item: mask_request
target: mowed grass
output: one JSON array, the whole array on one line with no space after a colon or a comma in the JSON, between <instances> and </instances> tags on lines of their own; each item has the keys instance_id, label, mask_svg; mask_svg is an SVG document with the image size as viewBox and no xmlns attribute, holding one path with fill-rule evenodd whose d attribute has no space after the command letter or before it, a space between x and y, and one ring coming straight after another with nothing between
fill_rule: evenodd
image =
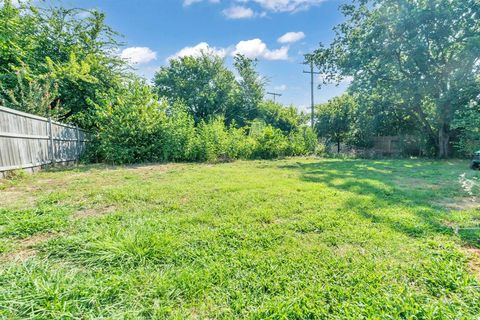
<instances>
[{"instance_id":1,"label":"mowed grass","mask_svg":"<svg viewBox=\"0 0 480 320\"><path fill-rule=\"evenodd\" d=\"M480 226L479 199L468 194L458 179L463 172L467 179L480 178L479 173L468 170L467 161L385 160L288 159L277 161L258 161L211 165L205 164L177 164L128 167L82 166L74 169L41 173L0 182L0 318L15 319L87 319L91 318L164 319L478 319L480 312L479 261L475 247L479 246L480 233L467 230L454 234L454 227Z\"/></svg>"}]
</instances>

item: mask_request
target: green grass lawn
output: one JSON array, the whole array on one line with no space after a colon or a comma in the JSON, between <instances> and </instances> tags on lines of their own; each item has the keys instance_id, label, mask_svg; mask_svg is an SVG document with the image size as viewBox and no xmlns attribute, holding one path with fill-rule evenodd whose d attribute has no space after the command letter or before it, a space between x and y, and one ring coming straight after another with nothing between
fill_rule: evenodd
<instances>
[{"instance_id":1,"label":"green grass lawn","mask_svg":"<svg viewBox=\"0 0 480 320\"><path fill-rule=\"evenodd\" d=\"M480 226L479 200L469 195L459 179L464 172L466 179L480 178L480 174L469 170L467 161L442 162L418 160L348 160L290 159L278 161L255 161L213 165L203 164L181 164L129 167L81 166L75 169L39 173L0 182L0 318L14 319L163 318L186 319L478 319L480 312L480 273L478 251L480 232L462 229L457 236L452 230L456 227ZM471 191L474 195L479 193L478 186Z\"/></svg>"}]
</instances>

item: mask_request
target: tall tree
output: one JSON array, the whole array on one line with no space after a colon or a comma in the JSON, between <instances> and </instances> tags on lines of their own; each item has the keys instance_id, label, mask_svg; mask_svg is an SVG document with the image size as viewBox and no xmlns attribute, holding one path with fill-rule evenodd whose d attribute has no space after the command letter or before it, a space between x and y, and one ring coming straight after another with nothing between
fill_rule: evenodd
<instances>
[{"instance_id":1,"label":"tall tree","mask_svg":"<svg viewBox=\"0 0 480 320\"><path fill-rule=\"evenodd\" d=\"M326 103L318 105L316 108L316 130L319 137L323 137L329 142L334 142L337 147L337 152L340 153L341 145L349 136L352 132L351 128L354 120L355 104L354 99L346 93L345 95L338 97L332 99Z\"/></svg>"},{"instance_id":2,"label":"tall tree","mask_svg":"<svg viewBox=\"0 0 480 320\"><path fill-rule=\"evenodd\" d=\"M97 10L68 9L60 7L51 7L47 9L36 7L34 2L24 1L14 5L12 0L4 0L0 8L0 82L3 89L0 93L0 99L5 99L5 93L19 92L18 74L22 73L22 80L31 84L40 83L53 83L51 95L55 94L50 108L61 107L63 113L55 112L63 120L74 121L85 126L89 126L88 115L94 113L93 106L99 95L112 90L119 90L127 76L127 63L113 53L121 45L117 40L117 34L105 24L105 15Z\"/></svg>"},{"instance_id":3,"label":"tall tree","mask_svg":"<svg viewBox=\"0 0 480 320\"><path fill-rule=\"evenodd\" d=\"M235 120L237 124L244 125L248 122L256 118L259 114L259 108L265 94L265 79L259 75L256 69L257 61L246 57L242 55L236 55L234 58L234 65L239 75L239 88L240 88L236 103L226 117Z\"/></svg>"},{"instance_id":4,"label":"tall tree","mask_svg":"<svg viewBox=\"0 0 480 320\"><path fill-rule=\"evenodd\" d=\"M383 92L393 92L400 95L402 108L415 117L424 134L434 143L439 157L449 156L449 146L451 135L451 122L456 111L467 103L472 97L471 91L464 88L473 88L479 71L480 45L480 5L478 0L357 0L352 4L341 6L347 20L336 28L336 37L330 47L317 49L308 59L313 59L321 71L328 75L326 79L334 81L344 76L353 76L355 89L365 92L376 90Z\"/></svg>"},{"instance_id":5,"label":"tall tree","mask_svg":"<svg viewBox=\"0 0 480 320\"><path fill-rule=\"evenodd\" d=\"M295 130L300 128L303 123L305 122L305 118L304 114L299 113L297 108L294 106L285 106L279 103L274 102L269 100L266 100L259 104L258 119L266 123L267 124L279 129L283 132L288 134Z\"/></svg>"},{"instance_id":6,"label":"tall tree","mask_svg":"<svg viewBox=\"0 0 480 320\"><path fill-rule=\"evenodd\" d=\"M217 56L208 54L205 52L198 57L189 56L169 60L169 65L161 68L155 75L154 81L156 89L159 95L165 97L171 106L178 102L184 104L197 123L203 120L207 120L216 116L225 116L228 110L232 109L238 92L238 85L232 72L225 67L223 59Z\"/></svg>"}]
</instances>

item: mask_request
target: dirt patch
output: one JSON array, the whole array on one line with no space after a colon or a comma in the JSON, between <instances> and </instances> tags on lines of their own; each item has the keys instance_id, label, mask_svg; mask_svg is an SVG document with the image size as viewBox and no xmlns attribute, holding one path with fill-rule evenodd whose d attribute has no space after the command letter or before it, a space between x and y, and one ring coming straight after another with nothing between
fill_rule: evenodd
<instances>
[{"instance_id":1,"label":"dirt patch","mask_svg":"<svg viewBox=\"0 0 480 320\"><path fill-rule=\"evenodd\" d=\"M476 210L480 210L480 200L476 197L470 197L466 198L464 197L462 198L452 198L439 200L434 202L435 205L438 205L452 211Z\"/></svg>"},{"instance_id":2,"label":"dirt patch","mask_svg":"<svg viewBox=\"0 0 480 320\"><path fill-rule=\"evenodd\" d=\"M31 258L36 256L38 252L35 248L39 244L47 241L54 238L57 234L49 233L35 235L29 238L18 241L17 247L15 251L8 253L3 257L0 257L0 260L12 261L17 262L23 262Z\"/></svg>"},{"instance_id":3,"label":"dirt patch","mask_svg":"<svg viewBox=\"0 0 480 320\"><path fill-rule=\"evenodd\" d=\"M438 182L437 183L433 183L424 179L416 178L410 178L406 179L398 179L395 181L395 185L400 188L405 190L418 189L425 189L438 190L443 188L448 185L447 184Z\"/></svg>"},{"instance_id":4,"label":"dirt patch","mask_svg":"<svg viewBox=\"0 0 480 320\"><path fill-rule=\"evenodd\" d=\"M95 217L102 216L107 214L112 213L116 210L115 206L107 206L109 207L97 208L93 208L80 210L73 214L72 218L75 219L82 219L91 217Z\"/></svg>"},{"instance_id":5,"label":"dirt patch","mask_svg":"<svg viewBox=\"0 0 480 320\"><path fill-rule=\"evenodd\" d=\"M161 172L165 172L170 170L176 167L176 164L146 164L142 165L132 165L125 167L130 171L143 171L148 172L152 171Z\"/></svg>"},{"instance_id":6,"label":"dirt patch","mask_svg":"<svg viewBox=\"0 0 480 320\"><path fill-rule=\"evenodd\" d=\"M469 247L465 250L470 254L471 258L469 262L469 266L472 271L478 280L480 281L480 249L478 248L473 247Z\"/></svg>"},{"instance_id":7,"label":"dirt patch","mask_svg":"<svg viewBox=\"0 0 480 320\"><path fill-rule=\"evenodd\" d=\"M37 190L34 188L26 188L22 189L15 187L16 188L11 188L4 190L0 190L0 196L2 199L2 203L1 207L8 208L18 208L29 207L35 203L35 199L34 192Z\"/></svg>"},{"instance_id":8,"label":"dirt patch","mask_svg":"<svg viewBox=\"0 0 480 320\"><path fill-rule=\"evenodd\" d=\"M183 205L187 205L185 204L189 203L189 198L190 197L184 196L180 199L180 203Z\"/></svg>"}]
</instances>

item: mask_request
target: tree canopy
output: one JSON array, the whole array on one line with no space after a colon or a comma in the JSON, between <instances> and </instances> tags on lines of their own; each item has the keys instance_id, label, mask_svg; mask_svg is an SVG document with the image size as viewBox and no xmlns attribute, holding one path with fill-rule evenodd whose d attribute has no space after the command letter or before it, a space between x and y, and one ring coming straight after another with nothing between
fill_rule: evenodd
<instances>
[{"instance_id":1,"label":"tree canopy","mask_svg":"<svg viewBox=\"0 0 480 320\"><path fill-rule=\"evenodd\" d=\"M449 156L449 144L452 133L451 123L456 111L466 106L471 99L477 95L480 89L478 82L480 47L480 6L477 0L360 0L342 7L342 11L346 17L346 21L335 28L337 37L329 47L322 47L306 58L314 61L328 81L338 81L343 77L350 76L354 78L351 90L356 91L365 96L373 92L387 95L395 94L398 100L396 108L415 118L424 135L430 138L439 157Z\"/></svg>"},{"instance_id":2,"label":"tree canopy","mask_svg":"<svg viewBox=\"0 0 480 320\"><path fill-rule=\"evenodd\" d=\"M347 94L333 99L326 103L318 105L315 111L316 129L319 136L333 142L337 145L337 152L340 153L341 143L347 139L352 131L352 127L354 122L355 104L354 98Z\"/></svg>"},{"instance_id":3,"label":"tree canopy","mask_svg":"<svg viewBox=\"0 0 480 320\"><path fill-rule=\"evenodd\" d=\"M128 71L127 63L113 53L121 43L117 40L118 34L105 24L105 15L97 10L71 9L61 7L39 8L28 2L23 2L14 5L11 0L5 0L0 9L0 99L9 107L23 108L28 102L13 102L12 97L17 96L22 86L27 89L53 87L50 93L49 107L37 112L55 116L60 119L78 123L85 127L92 125L88 115L92 113L92 103L98 96L110 91L119 89ZM40 101L40 105L45 103Z\"/></svg>"}]
</instances>

